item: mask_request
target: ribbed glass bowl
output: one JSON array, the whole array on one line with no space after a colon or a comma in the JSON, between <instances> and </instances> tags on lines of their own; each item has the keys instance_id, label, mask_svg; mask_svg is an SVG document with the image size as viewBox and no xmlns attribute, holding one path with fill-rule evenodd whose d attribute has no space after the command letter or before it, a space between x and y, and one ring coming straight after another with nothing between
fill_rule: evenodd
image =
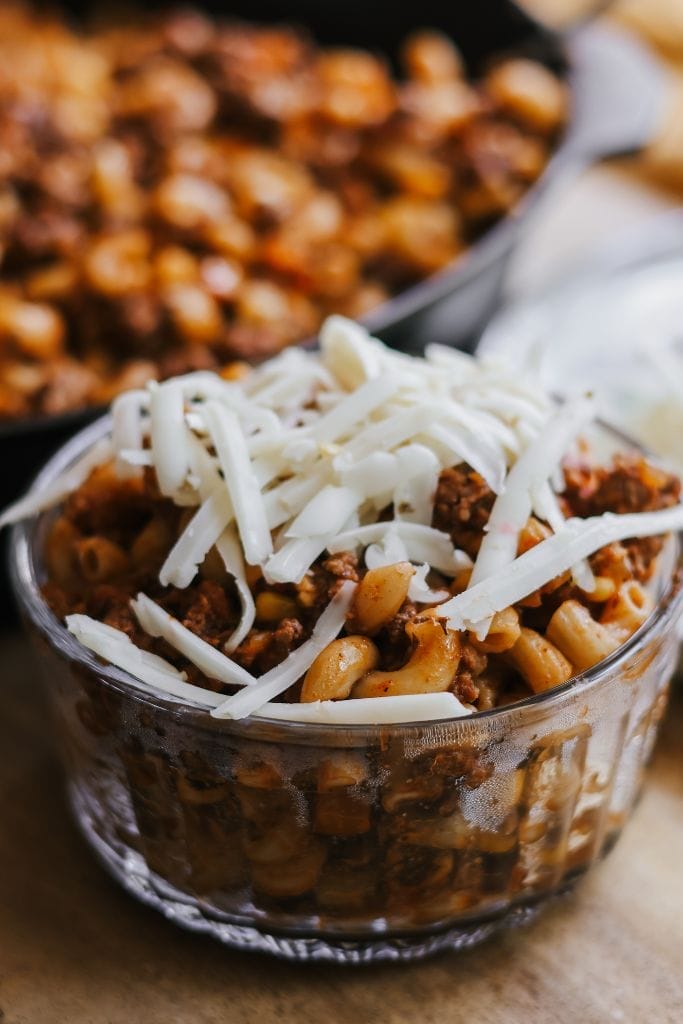
<instances>
[{"instance_id":1,"label":"ribbed glass bowl","mask_svg":"<svg viewBox=\"0 0 683 1024\"><path fill-rule=\"evenodd\" d=\"M71 806L84 836L106 867L130 893L185 927L212 935L229 945L294 959L351 962L417 958L440 949L471 946L503 926L528 920L548 898L568 888L611 848L634 805L663 711L679 648L674 623L681 610L680 547L672 540L662 561L657 606L647 623L618 651L595 668L562 687L511 706L454 720L387 726L317 726L261 719L236 723L211 719L207 712L140 690L125 673L100 662L72 637L50 611L39 592L44 573L41 551L49 514L14 528L10 566L16 595L43 662L46 687L65 767ZM78 435L50 461L36 484L44 488L109 428L104 419Z\"/></svg>"}]
</instances>

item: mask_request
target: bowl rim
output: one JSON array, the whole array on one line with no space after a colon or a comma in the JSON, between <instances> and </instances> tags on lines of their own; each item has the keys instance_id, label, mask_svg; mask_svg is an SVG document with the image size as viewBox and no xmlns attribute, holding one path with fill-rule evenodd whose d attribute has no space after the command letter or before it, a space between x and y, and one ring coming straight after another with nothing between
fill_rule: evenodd
<instances>
[{"instance_id":1,"label":"bowl rim","mask_svg":"<svg viewBox=\"0 0 683 1024\"><path fill-rule=\"evenodd\" d=\"M650 616L632 636L601 662L558 686L507 705L459 717L385 724L357 723L350 724L301 722L252 716L239 720L213 718L206 709L187 702L167 698L159 691L140 683L129 673L99 659L73 636L54 614L41 594L33 550L37 530L51 512L44 512L16 524L11 531L9 557L12 589L25 619L37 629L57 655L95 673L99 681L144 704L185 720L197 718L193 726L234 734L254 731L284 735L291 740L291 733L314 740L319 735L358 736L444 729L468 732L494 722L514 724L535 712L541 714L554 704L560 704L594 687L643 654L650 641L663 633L669 624L673 624L683 608L683 533L675 535L671 572ZM28 493L40 491L111 429L111 416L106 415L83 429L57 450L36 477Z\"/></svg>"}]
</instances>

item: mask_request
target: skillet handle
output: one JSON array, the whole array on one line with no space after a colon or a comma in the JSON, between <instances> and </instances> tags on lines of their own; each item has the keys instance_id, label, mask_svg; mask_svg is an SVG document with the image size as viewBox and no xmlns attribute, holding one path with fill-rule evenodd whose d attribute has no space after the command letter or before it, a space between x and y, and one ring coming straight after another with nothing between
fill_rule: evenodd
<instances>
[{"instance_id":1,"label":"skillet handle","mask_svg":"<svg viewBox=\"0 0 683 1024\"><path fill-rule=\"evenodd\" d=\"M614 26L590 24L570 32L566 38L571 70L570 78L574 105L574 117L565 144L567 153L579 164L589 164L600 158L633 154L651 142L662 122L669 78L664 68L637 38Z\"/></svg>"}]
</instances>

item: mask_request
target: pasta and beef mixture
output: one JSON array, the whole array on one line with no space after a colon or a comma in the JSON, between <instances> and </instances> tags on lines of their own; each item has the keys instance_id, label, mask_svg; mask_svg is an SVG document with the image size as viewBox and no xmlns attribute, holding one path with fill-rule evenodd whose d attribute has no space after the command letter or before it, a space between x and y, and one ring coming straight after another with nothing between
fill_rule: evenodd
<instances>
[{"instance_id":1,"label":"pasta and beef mixture","mask_svg":"<svg viewBox=\"0 0 683 1024\"><path fill-rule=\"evenodd\" d=\"M616 650L647 618L654 604L646 589L664 540L658 537L609 544L590 557L596 586L590 594L579 588L567 571L494 617L485 639L447 632L431 605L408 598L409 583L416 569L407 561L368 570L354 551L321 555L298 584L268 584L258 569L248 574L255 605L255 624L230 655L239 665L258 676L274 668L312 635L313 627L345 579L358 584L341 636L320 654L303 678L286 690L281 699L300 702L449 691L470 710L487 710L563 683ZM49 580L43 593L59 618L80 612L127 634L138 648L163 656L197 685L227 692L171 644L144 631L133 609L136 595L142 590L185 627L220 652L229 641L239 621L239 597L223 562L211 551L188 588L161 587L158 573L187 516L159 492L153 473L133 482L120 480L110 464L99 469L70 497L50 533L46 548ZM604 511L636 512L665 508L679 502L680 481L636 457L618 457L610 466L598 469L585 466L566 468L562 505L567 516L599 514ZM464 464L442 471L437 485L433 524L474 556L478 550L495 496L478 472ZM551 535L549 525L531 515L520 533L518 552L523 553ZM471 571L464 568L452 582L435 574L430 583L456 595L466 588Z\"/></svg>"},{"instance_id":2,"label":"pasta and beef mixture","mask_svg":"<svg viewBox=\"0 0 683 1024\"><path fill-rule=\"evenodd\" d=\"M502 368L436 346L421 360L393 353L351 322L336 317L323 326L320 355L291 350L232 383L210 374L193 374L121 396L114 402L112 438L101 439L49 494L30 496L5 516L14 519L62 502L47 536L45 598L79 641L147 686L208 708L217 717L242 718L251 714L316 721L404 721L464 715L508 704L564 683L612 653L645 622L654 606L656 569L665 536L683 526L679 480L637 454L595 455L592 400L580 397L558 407L537 389L506 377Z\"/></svg>"},{"instance_id":3,"label":"pasta and beef mixture","mask_svg":"<svg viewBox=\"0 0 683 1024\"><path fill-rule=\"evenodd\" d=\"M0 13L0 418L56 413L108 400L122 390L193 369L215 368L233 360L257 361L313 334L329 311L357 317L454 260L486 227L508 212L543 170L566 117L565 87L547 68L526 59L506 59L471 82L451 41L428 30L405 41L402 78L395 78L381 56L357 50L321 48L299 29L213 22L199 13L170 14L78 31L60 19L9 3Z\"/></svg>"}]
</instances>

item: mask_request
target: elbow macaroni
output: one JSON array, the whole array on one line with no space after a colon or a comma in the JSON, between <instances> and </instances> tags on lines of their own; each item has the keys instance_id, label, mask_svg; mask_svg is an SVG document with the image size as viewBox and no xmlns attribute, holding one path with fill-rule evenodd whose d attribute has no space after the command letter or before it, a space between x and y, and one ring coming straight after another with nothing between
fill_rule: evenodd
<instances>
[{"instance_id":1,"label":"elbow macaroni","mask_svg":"<svg viewBox=\"0 0 683 1024\"><path fill-rule=\"evenodd\" d=\"M410 583L415 571L410 563L401 562L391 565L378 567L367 572L360 583L355 593L350 622L351 628L355 627L359 632L371 636L392 620L407 598Z\"/></svg>"},{"instance_id":2,"label":"elbow macaroni","mask_svg":"<svg viewBox=\"0 0 683 1024\"><path fill-rule=\"evenodd\" d=\"M414 651L403 667L395 671L376 671L368 673L354 688L353 697L374 697L444 691L449 689L455 677L461 656L461 642L458 634L446 629L435 619L428 618L423 621L407 624L406 633L416 644Z\"/></svg>"},{"instance_id":3,"label":"elbow macaroni","mask_svg":"<svg viewBox=\"0 0 683 1024\"><path fill-rule=\"evenodd\" d=\"M533 691L539 693L564 683L570 679L574 672L572 664L551 641L534 630L524 627L520 630L520 636L510 651L508 656Z\"/></svg>"},{"instance_id":4,"label":"elbow macaroni","mask_svg":"<svg viewBox=\"0 0 683 1024\"><path fill-rule=\"evenodd\" d=\"M611 630L594 619L587 608L574 599L564 602L553 615L548 625L547 636L566 657L570 659L578 672L586 671L617 649L623 639L615 630Z\"/></svg>"},{"instance_id":5,"label":"elbow macaroni","mask_svg":"<svg viewBox=\"0 0 683 1024\"><path fill-rule=\"evenodd\" d=\"M497 654L508 650L514 646L520 636L521 630L519 618L519 614L515 608L511 607L495 614L488 632L484 640L479 640L474 634L470 634L470 642L479 650L485 653Z\"/></svg>"},{"instance_id":6,"label":"elbow macaroni","mask_svg":"<svg viewBox=\"0 0 683 1024\"><path fill-rule=\"evenodd\" d=\"M644 623L651 613L654 607L654 600L641 584L636 581L630 581L621 585L616 593L607 604L600 621L606 627L614 631L625 639L634 633Z\"/></svg>"}]
</instances>

